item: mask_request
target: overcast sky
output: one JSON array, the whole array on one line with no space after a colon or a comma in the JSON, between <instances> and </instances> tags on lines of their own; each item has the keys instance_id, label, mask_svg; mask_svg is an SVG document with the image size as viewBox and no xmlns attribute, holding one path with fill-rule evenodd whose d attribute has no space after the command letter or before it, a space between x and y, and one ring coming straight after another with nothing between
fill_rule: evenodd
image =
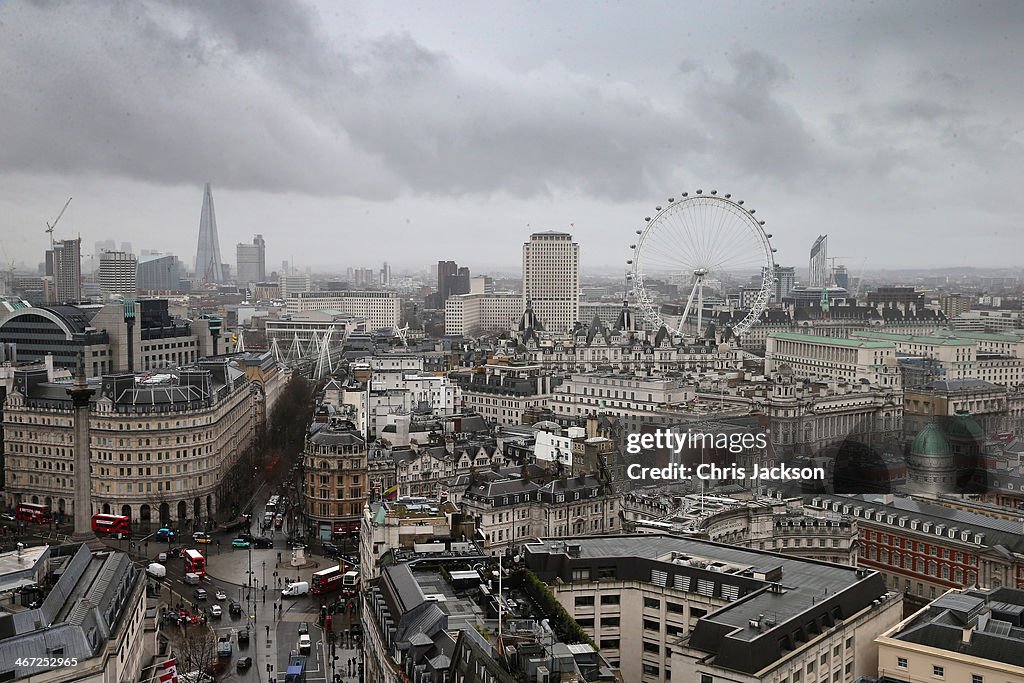
<instances>
[{"instance_id":1,"label":"overcast sky","mask_svg":"<svg viewBox=\"0 0 1024 683\"><path fill-rule=\"evenodd\" d=\"M520 263L522 243L532 230L570 230L580 242L584 267L625 266L634 231L657 205L685 190L716 188L743 198L769 223L780 262L806 269L808 251L817 233L830 233L830 252L856 270L905 266L1019 266L1024 254L1023 2L706 2L702 3L468 2L287 3L276 0L197 2L0 2L0 259L39 262L48 243L45 228L69 196L75 197L57 229L57 237L82 236L85 251L107 238L194 259L204 181L213 183L222 255L234 267L236 243L263 233L272 270L285 258L315 269L392 264L417 267L452 258L477 270Z\"/></svg>"}]
</instances>

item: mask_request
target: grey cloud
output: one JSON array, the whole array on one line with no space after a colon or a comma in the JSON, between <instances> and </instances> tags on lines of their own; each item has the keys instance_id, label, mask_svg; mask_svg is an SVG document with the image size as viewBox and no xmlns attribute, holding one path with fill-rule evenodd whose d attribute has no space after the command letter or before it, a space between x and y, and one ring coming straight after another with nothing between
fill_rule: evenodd
<instances>
[{"instance_id":1,"label":"grey cloud","mask_svg":"<svg viewBox=\"0 0 1024 683\"><path fill-rule=\"evenodd\" d=\"M408 34L393 34L362 42L329 41L318 31L314 13L300 4L269 2L183 3L168 5L103 5L21 8L6 32L25 31L0 47L5 64L32 65L24 69L0 67L0 75L19 95L0 104L2 117L20 122L21 129L7 132L5 170L109 173L175 185L209 177L228 187L384 198L403 192L446 195L503 191L522 196L568 191L618 198L645 196L681 167L722 153L722 142L738 143L729 158L745 169L767 168L760 160L783 150L788 160L772 166L781 172L804 166L811 156L800 119L774 96L771 89L786 78L786 67L763 54L743 53L734 59L735 79L728 83L709 81L692 93L644 93L622 83L612 85L554 67L484 78L461 69L444 54L424 47ZM32 55L43 36L56 47L48 59ZM43 88L31 87L36 73L51 74Z\"/></svg>"}]
</instances>

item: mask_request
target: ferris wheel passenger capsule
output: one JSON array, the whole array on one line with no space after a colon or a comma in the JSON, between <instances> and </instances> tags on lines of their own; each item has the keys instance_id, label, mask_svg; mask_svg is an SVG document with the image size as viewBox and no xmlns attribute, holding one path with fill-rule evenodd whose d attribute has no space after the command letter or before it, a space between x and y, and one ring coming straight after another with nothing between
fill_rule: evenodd
<instances>
[{"instance_id":1,"label":"ferris wheel passenger capsule","mask_svg":"<svg viewBox=\"0 0 1024 683\"><path fill-rule=\"evenodd\" d=\"M713 195L717 195L717 190L711 190L710 194L711 193Z\"/></svg>"},{"instance_id":2,"label":"ferris wheel passenger capsule","mask_svg":"<svg viewBox=\"0 0 1024 683\"><path fill-rule=\"evenodd\" d=\"M696 194L702 194L702 189L698 189L697 191L696 189Z\"/></svg>"},{"instance_id":3,"label":"ferris wheel passenger capsule","mask_svg":"<svg viewBox=\"0 0 1024 683\"><path fill-rule=\"evenodd\" d=\"M742 200L738 200L737 204L739 205L743 205L744 203L744 201Z\"/></svg>"},{"instance_id":4,"label":"ferris wheel passenger capsule","mask_svg":"<svg viewBox=\"0 0 1024 683\"><path fill-rule=\"evenodd\" d=\"M660 206L656 206L656 210L659 211L663 210L662 209L662 207Z\"/></svg>"},{"instance_id":5,"label":"ferris wheel passenger capsule","mask_svg":"<svg viewBox=\"0 0 1024 683\"><path fill-rule=\"evenodd\" d=\"M723 196L727 199L731 198L731 194L727 193Z\"/></svg>"},{"instance_id":6,"label":"ferris wheel passenger capsule","mask_svg":"<svg viewBox=\"0 0 1024 683\"><path fill-rule=\"evenodd\" d=\"M688 196L688 192L683 192L682 195L683 197L687 197Z\"/></svg>"},{"instance_id":7,"label":"ferris wheel passenger capsule","mask_svg":"<svg viewBox=\"0 0 1024 683\"><path fill-rule=\"evenodd\" d=\"M668 202L670 203L674 203L675 199L670 197L669 199L668 197Z\"/></svg>"}]
</instances>

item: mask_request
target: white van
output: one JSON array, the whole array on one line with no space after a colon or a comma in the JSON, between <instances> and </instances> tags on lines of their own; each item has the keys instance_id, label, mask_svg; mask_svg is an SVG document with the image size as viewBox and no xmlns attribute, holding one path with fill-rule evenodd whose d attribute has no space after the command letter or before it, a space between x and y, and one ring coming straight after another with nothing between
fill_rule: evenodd
<instances>
[{"instance_id":1,"label":"white van","mask_svg":"<svg viewBox=\"0 0 1024 683\"><path fill-rule=\"evenodd\" d=\"M157 563L152 563L148 565L146 572L152 577L157 578L166 578L166 568L163 564Z\"/></svg>"},{"instance_id":2,"label":"white van","mask_svg":"<svg viewBox=\"0 0 1024 683\"><path fill-rule=\"evenodd\" d=\"M201 578L199 574L189 572L184 575L184 580L186 584L193 585L199 585Z\"/></svg>"},{"instance_id":3,"label":"white van","mask_svg":"<svg viewBox=\"0 0 1024 683\"><path fill-rule=\"evenodd\" d=\"M309 593L309 583L305 581L301 581L297 582L293 582L282 591L281 596L295 597L307 594Z\"/></svg>"}]
</instances>

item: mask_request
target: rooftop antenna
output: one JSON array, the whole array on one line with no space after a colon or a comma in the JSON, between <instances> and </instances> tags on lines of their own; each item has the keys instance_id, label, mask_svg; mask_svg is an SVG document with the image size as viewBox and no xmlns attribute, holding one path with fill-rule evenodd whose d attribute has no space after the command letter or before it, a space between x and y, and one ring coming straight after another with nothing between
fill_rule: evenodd
<instances>
[{"instance_id":1,"label":"rooftop antenna","mask_svg":"<svg viewBox=\"0 0 1024 683\"><path fill-rule=\"evenodd\" d=\"M54 240L53 233L56 226L65 212L72 199L70 196L52 224L47 222L47 228L45 232L49 234L51 248L51 252L54 248Z\"/></svg>"}]
</instances>

